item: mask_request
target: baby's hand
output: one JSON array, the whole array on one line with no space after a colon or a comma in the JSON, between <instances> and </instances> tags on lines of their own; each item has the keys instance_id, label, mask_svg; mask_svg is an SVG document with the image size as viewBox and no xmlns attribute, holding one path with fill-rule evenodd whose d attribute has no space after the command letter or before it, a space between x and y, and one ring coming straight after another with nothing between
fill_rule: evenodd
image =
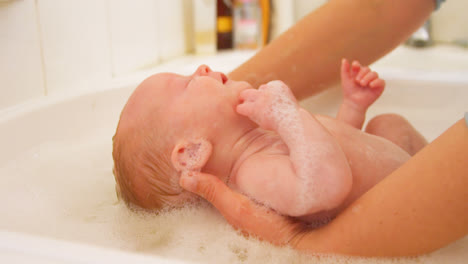
<instances>
[{"instance_id":1,"label":"baby's hand","mask_svg":"<svg viewBox=\"0 0 468 264\"><path fill-rule=\"evenodd\" d=\"M341 69L341 79L344 99L352 101L353 103L366 109L382 94L385 84L384 80L380 79L377 73L371 70L367 67L362 67L358 61L355 61L350 65L346 59L343 59Z\"/></svg>"},{"instance_id":2,"label":"baby's hand","mask_svg":"<svg viewBox=\"0 0 468 264\"><path fill-rule=\"evenodd\" d=\"M242 115L248 117L253 121L257 123L261 128L274 131L278 128L278 123L286 117L284 116L293 111L297 111L298 105L295 98L287 85L280 81L273 81L260 86L259 89L248 89L241 92L239 98L241 102L237 107L237 112Z\"/></svg>"}]
</instances>

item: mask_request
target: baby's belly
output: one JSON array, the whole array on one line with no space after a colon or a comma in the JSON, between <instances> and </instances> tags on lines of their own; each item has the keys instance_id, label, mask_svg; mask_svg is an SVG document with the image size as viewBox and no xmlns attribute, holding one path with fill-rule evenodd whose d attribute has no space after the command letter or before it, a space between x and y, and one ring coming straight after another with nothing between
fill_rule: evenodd
<instances>
[{"instance_id":1,"label":"baby's belly","mask_svg":"<svg viewBox=\"0 0 468 264\"><path fill-rule=\"evenodd\" d=\"M317 226L325 224L332 219L342 210L376 184L407 161L410 157L405 151L393 143L383 138L371 135L330 118L321 116L315 117L327 128L337 141L345 154L352 172L353 182L352 188L349 194L343 203L338 207L329 211L325 211L299 217L299 219L312 225ZM276 133L272 132L266 134L256 142L254 150L251 154L259 152L265 152L269 154L282 155L289 155L289 151L287 147L281 139ZM268 185L268 182L257 185L262 187ZM285 203L289 203L288 199L285 197ZM235 189L238 186L230 186Z\"/></svg>"},{"instance_id":2,"label":"baby's belly","mask_svg":"<svg viewBox=\"0 0 468 264\"><path fill-rule=\"evenodd\" d=\"M344 204L339 208L344 208L371 188L403 164L410 159L410 155L398 146L390 141L381 137L371 135L355 128L342 123L334 119L322 116L315 116L332 134L336 139L341 147L347 158L353 175L353 187Z\"/></svg>"}]
</instances>

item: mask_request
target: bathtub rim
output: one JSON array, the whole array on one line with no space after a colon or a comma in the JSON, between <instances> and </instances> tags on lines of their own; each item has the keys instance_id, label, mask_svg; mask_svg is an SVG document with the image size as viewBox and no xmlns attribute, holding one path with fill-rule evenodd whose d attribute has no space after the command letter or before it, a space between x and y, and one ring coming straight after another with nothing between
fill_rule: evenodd
<instances>
[{"instance_id":1,"label":"bathtub rim","mask_svg":"<svg viewBox=\"0 0 468 264\"><path fill-rule=\"evenodd\" d=\"M155 255L150 255L141 253L137 253L76 242L65 240L60 240L22 233L0 230L0 260L6 260L2 263L10 263L17 258L21 258L26 263L34 263L41 260L47 263L135 263L159 263L182 264L195 263L191 262L166 258Z\"/></svg>"}]
</instances>

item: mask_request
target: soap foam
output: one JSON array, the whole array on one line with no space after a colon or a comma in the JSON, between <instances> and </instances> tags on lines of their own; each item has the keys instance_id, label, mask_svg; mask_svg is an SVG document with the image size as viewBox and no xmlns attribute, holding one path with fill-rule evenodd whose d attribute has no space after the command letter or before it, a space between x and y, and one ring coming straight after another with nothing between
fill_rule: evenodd
<instances>
[{"instance_id":1,"label":"soap foam","mask_svg":"<svg viewBox=\"0 0 468 264\"><path fill-rule=\"evenodd\" d=\"M211 206L203 204L160 213L135 212L118 202L115 193L115 183L112 173L111 142L101 138L95 141L46 143L33 149L12 161L0 165L0 173L2 180L0 187L0 198L3 202L0 229L40 235L47 237L91 244L123 250L204 263L344 263L352 264L357 263L367 264L376 263L462 263L468 259L468 237L428 256L408 259L390 259L386 258L372 259L326 255L313 256L301 254L289 248L279 248L254 239L247 239L234 230Z\"/></svg>"},{"instance_id":2,"label":"soap foam","mask_svg":"<svg viewBox=\"0 0 468 264\"><path fill-rule=\"evenodd\" d=\"M295 146L295 151L290 154L291 158L294 162L294 166L297 175L300 179L298 189L303 190L298 193L300 202L294 206L300 211L304 211L308 210L310 204L316 200L320 200L322 193L321 186L318 186L315 180L316 175L314 175L317 167L320 166L323 168L324 164L321 163L322 157L331 151L333 147L327 142L307 142L305 135L305 130L303 122L301 118L297 103L292 99L288 93L289 92L282 87L286 84L280 81L272 81L267 84L269 90L273 95L275 99L272 105L271 113L279 125L279 133L282 137L289 136L284 140ZM286 129L287 131L282 133L281 129Z\"/></svg>"},{"instance_id":3,"label":"soap foam","mask_svg":"<svg viewBox=\"0 0 468 264\"><path fill-rule=\"evenodd\" d=\"M197 164L200 162L200 158L199 151L203 151L203 144L199 144L201 143L195 145L194 148L189 148L185 150L189 153L187 153L186 166L187 170L193 170L196 164Z\"/></svg>"}]
</instances>

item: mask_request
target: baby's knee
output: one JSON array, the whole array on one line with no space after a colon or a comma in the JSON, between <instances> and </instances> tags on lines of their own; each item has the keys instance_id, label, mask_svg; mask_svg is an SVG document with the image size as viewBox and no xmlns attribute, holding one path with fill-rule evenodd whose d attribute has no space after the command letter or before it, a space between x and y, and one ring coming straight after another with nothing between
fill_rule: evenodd
<instances>
[{"instance_id":1,"label":"baby's knee","mask_svg":"<svg viewBox=\"0 0 468 264\"><path fill-rule=\"evenodd\" d=\"M378 116L377 116L370 120L366 128L367 133L382 137L387 139L399 146L406 151L412 156L420 150L427 145L427 141L410 123L410 122L403 117L397 114L383 114Z\"/></svg>"},{"instance_id":2,"label":"baby's knee","mask_svg":"<svg viewBox=\"0 0 468 264\"><path fill-rule=\"evenodd\" d=\"M375 117L371 119L368 123L366 127L366 132L370 133L371 134L379 134L379 131L384 130L386 130L390 128L394 128L411 126L408 120L407 120L402 116L397 114L391 113L387 113L389 114L382 114Z\"/></svg>"}]
</instances>

